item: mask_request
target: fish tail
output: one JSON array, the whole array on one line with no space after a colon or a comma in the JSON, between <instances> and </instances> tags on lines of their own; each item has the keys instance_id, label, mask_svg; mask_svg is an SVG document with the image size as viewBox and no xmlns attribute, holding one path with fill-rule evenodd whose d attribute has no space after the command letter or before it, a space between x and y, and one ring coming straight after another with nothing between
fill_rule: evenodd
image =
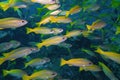
<instances>
[{"instance_id":1,"label":"fish tail","mask_svg":"<svg viewBox=\"0 0 120 80\"><path fill-rule=\"evenodd\" d=\"M120 34L120 27L117 27L115 35L116 33L116 35Z\"/></svg>"},{"instance_id":2,"label":"fish tail","mask_svg":"<svg viewBox=\"0 0 120 80\"><path fill-rule=\"evenodd\" d=\"M66 15L64 16L68 17L70 14L70 12L68 11L66 11Z\"/></svg>"},{"instance_id":3,"label":"fish tail","mask_svg":"<svg viewBox=\"0 0 120 80\"><path fill-rule=\"evenodd\" d=\"M0 4L0 5L3 10L4 11L8 10L9 6L9 4Z\"/></svg>"},{"instance_id":4,"label":"fish tail","mask_svg":"<svg viewBox=\"0 0 120 80\"><path fill-rule=\"evenodd\" d=\"M27 62L26 64L25 62L25 68L29 67L28 66Z\"/></svg>"},{"instance_id":5,"label":"fish tail","mask_svg":"<svg viewBox=\"0 0 120 80\"><path fill-rule=\"evenodd\" d=\"M7 76L9 72L8 70L3 70L3 76Z\"/></svg>"},{"instance_id":6,"label":"fish tail","mask_svg":"<svg viewBox=\"0 0 120 80\"><path fill-rule=\"evenodd\" d=\"M4 63L6 60L5 58L0 58L0 65Z\"/></svg>"},{"instance_id":7,"label":"fish tail","mask_svg":"<svg viewBox=\"0 0 120 80\"><path fill-rule=\"evenodd\" d=\"M83 71L84 69L85 68L81 67L80 66L79 71Z\"/></svg>"},{"instance_id":8,"label":"fish tail","mask_svg":"<svg viewBox=\"0 0 120 80\"><path fill-rule=\"evenodd\" d=\"M35 24L39 27L41 26L41 23L39 22Z\"/></svg>"},{"instance_id":9,"label":"fish tail","mask_svg":"<svg viewBox=\"0 0 120 80\"><path fill-rule=\"evenodd\" d=\"M35 45L39 48L40 48L44 45L42 43L38 43Z\"/></svg>"},{"instance_id":10,"label":"fish tail","mask_svg":"<svg viewBox=\"0 0 120 80\"><path fill-rule=\"evenodd\" d=\"M34 31L32 29L27 27L26 29L27 33L25 34L28 34Z\"/></svg>"},{"instance_id":11,"label":"fish tail","mask_svg":"<svg viewBox=\"0 0 120 80\"><path fill-rule=\"evenodd\" d=\"M94 51L101 54L102 52L103 54L103 50L98 47L97 50Z\"/></svg>"},{"instance_id":12,"label":"fish tail","mask_svg":"<svg viewBox=\"0 0 120 80\"><path fill-rule=\"evenodd\" d=\"M30 80L30 76L29 76L25 74L24 76L23 74L22 80Z\"/></svg>"},{"instance_id":13,"label":"fish tail","mask_svg":"<svg viewBox=\"0 0 120 80\"><path fill-rule=\"evenodd\" d=\"M65 61L62 57L60 66L62 66L66 64L66 59Z\"/></svg>"},{"instance_id":14,"label":"fish tail","mask_svg":"<svg viewBox=\"0 0 120 80\"><path fill-rule=\"evenodd\" d=\"M88 30L91 30L92 29L90 25L86 25Z\"/></svg>"}]
</instances>

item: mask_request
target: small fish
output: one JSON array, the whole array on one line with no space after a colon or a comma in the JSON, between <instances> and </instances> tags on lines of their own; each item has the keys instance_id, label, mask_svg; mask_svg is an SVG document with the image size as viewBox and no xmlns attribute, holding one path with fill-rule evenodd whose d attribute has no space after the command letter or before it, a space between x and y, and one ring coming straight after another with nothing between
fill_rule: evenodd
<instances>
[{"instance_id":1,"label":"small fish","mask_svg":"<svg viewBox=\"0 0 120 80\"><path fill-rule=\"evenodd\" d=\"M12 40L8 43L11 43L13 45L12 48L16 48L20 46L22 44L20 42L15 40Z\"/></svg>"},{"instance_id":2,"label":"small fish","mask_svg":"<svg viewBox=\"0 0 120 80\"><path fill-rule=\"evenodd\" d=\"M57 77L57 73L53 71L47 70L42 70L35 72L29 76L26 76L28 75L23 76L23 80L39 80L37 79L47 80L55 77L56 75Z\"/></svg>"},{"instance_id":3,"label":"small fish","mask_svg":"<svg viewBox=\"0 0 120 80\"><path fill-rule=\"evenodd\" d=\"M115 52L105 51L101 50L103 49L97 48L98 49L94 52L100 53L99 54L104 56L118 63L119 65L120 63L120 54Z\"/></svg>"},{"instance_id":4,"label":"small fish","mask_svg":"<svg viewBox=\"0 0 120 80\"><path fill-rule=\"evenodd\" d=\"M115 33L116 35L120 34L120 26L117 26L116 32Z\"/></svg>"},{"instance_id":5,"label":"small fish","mask_svg":"<svg viewBox=\"0 0 120 80\"><path fill-rule=\"evenodd\" d=\"M16 3L16 0L10 0L6 1L0 2L0 9L1 7L3 11L4 11L8 10L11 6L12 5Z\"/></svg>"},{"instance_id":6,"label":"small fish","mask_svg":"<svg viewBox=\"0 0 120 80\"><path fill-rule=\"evenodd\" d=\"M4 43L0 43L0 52L3 52L9 50L11 48L12 48L13 45L11 43L7 42L2 42Z\"/></svg>"},{"instance_id":7,"label":"small fish","mask_svg":"<svg viewBox=\"0 0 120 80\"><path fill-rule=\"evenodd\" d=\"M56 0L46 0L48 1L44 0L30 0L35 3L46 4L55 4L56 2Z\"/></svg>"},{"instance_id":8,"label":"small fish","mask_svg":"<svg viewBox=\"0 0 120 80\"><path fill-rule=\"evenodd\" d=\"M46 8L50 10L55 10L59 8L61 6L58 4L47 4L49 5L45 5L44 8Z\"/></svg>"},{"instance_id":9,"label":"small fish","mask_svg":"<svg viewBox=\"0 0 120 80\"><path fill-rule=\"evenodd\" d=\"M62 58L61 61L61 65L59 66L62 66L66 64L68 64L70 66L78 66L76 67L84 66L82 67L86 66L90 66L94 64L90 61L90 60L82 58L78 58L67 60L67 61Z\"/></svg>"},{"instance_id":10,"label":"small fish","mask_svg":"<svg viewBox=\"0 0 120 80\"><path fill-rule=\"evenodd\" d=\"M39 27L40 26L46 24L50 22L50 16L43 18L40 22L36 23Z\"/></svg>"},{"instance_id":11,"label":"small fish","mask_svg":"<svg viewBox=\"0 0 120 80\"><path fill-rule=\"evenodd\" d=\"M35 47L21 47L19 48L18 48L14 50L10 51L12 52L4 53L3 56L5 57L1 57L0 60L0 65L6 61L8 60L12 61L18 58L24 57L32 53L33 53L37 50L39 50Z\"/></svg>"},{"instance_id":12,"label":"small fish","mask_svg":"<svg viewBox=\"0 0 120 80\"><path fill-rule=\"evenodd\" d=\"M89 50L82 48L81 51L82 51L93 57L96 57L95 53L90 50Z\"/></svg>"},{"instance_id":13,"label":"small fish","mask_svg":"<svg viewBox=\"0 0 120 80\"><path fill-rule=\"evenodd\" d=\"M3 76L11 75L17 77L17 78L21 78L25 75L26 75L28 74L24 71L20 69L13 69L9 70L3 70Z\"/></svg>"},{"instance_id":14,"label":"small fish","mask_svg":"<svg viewBox=\"0 0 120 80\"><path fill-rule=\"evenodd\" d=\"M120 80L118 79L117 79L110 69L109 70L109 66L108 68L104 63L100 62L99 63L99 64L101 67L106 76L111 80Z\"/></svg>"},{"instance_id":15,"label":"small fish","mask_svg":"<svg viewBox=\"0 0 120 80\"><path fill-rule=\"evenodd\" d=\"M100 5L96 4L92 4L92 5L83 6L83 11L96 11L100 9Z\"/></svg>"},{"instance_id":16,"label":"small fish","mask_svg":"<svg viewBox=\"0 0 120 80\"><path fill-rule=\"evenodd\" d=\"M8 33L4 31L0 31L0 38L1 38L5 37Z\"/></svg>"},{"instance_id":17,"label":"small fish","mask_svg":"<svg viewBox=\"0 0 120 80\"><path fill-rule=\"evenodd\" d=\"M36 58L29 61L30 62L25 63L25 68L29 66L32 67L37 67L42 65L48 62L50 62L50 59L48 58L41 58L43 59L39 58Z\"/></svg>"},{"instance_id":18,"label":"small fish","mask_svg":"<svg viewBox=\"0 0 120 80\"><path fill-rule=\"evenodd\" d=\"M56 10L50 13L51 16L55 16L61 13L62 10Z\"/></svg>"},{"instance_id":19,"label":"small fish","mask_svg":"<svg viewBox=\"0 0 120 80\"><path fill-rule=\"evenodd\" d=\"M106 26L106 23L100 20L96 20L96 21L91 24L93 25L87 25L87 29L90 30L95 31L93 30L100 29Z\"/></svg>"},{"instance_id":20,"label":"small fish","mask_svg":"<svg viewBox=\"0 0 120 80\"><path fill-rule=\"evenodd\" d=\"M73 21L71 19L64 16L50 16L50 22L53 23L69 23Z\"/></svg>"},{"instance_id":21,"label":"small fish","mask_svg":"<svg viewBox=\"0 0 120 80\"><path fill-rule=\"evenodd\" d=\"M93 34L93 31L85 30L84 31L83 29L82 34L84 37L88 37L92 32Z\"/></svg>"},{"instance_id":22,"label":"small fish","mask_svg":"<svg viewBox=\"0 0 120 80\"><path fill-rule=\"evenodd\" d=\"M63 29L61 28L52 28L52 30L53 30L55 35L63 32Z\"/></svg>"},{"instance_id":23,"label":"small fish","mask_svg":"<svg viewBox=\"0 0 120 80\"><path fill-rule=\"evenodd\" d=\"M40 48L43 46L49 47L48 46L60 44L60 43L65 41L67 38L64 36L55 36L50 38L49 38L45 40L41 43L37 43L36 45L39 49Z\"/></svg>"},{"instance_id":24,"label":"small fish","mask_svg":"<svg viewBox=\"0 0 120 80\"><path fill-rule=\"evenodd\" d=\"M82 31L80 30L72 30L74 31L67 32L66 35L63 36L66 36L68 38L77 36L82 34Z\"/></svg>"},{"instance_id":25,"label":"small fish","mask_svg":"<svg viewBox=\"0 0 120 80\"><path fill-rule=\"evenodd\" d=\"M72 45L68 43L62 42L62 43L57 45L57 46L65 48L71 48L72 46Z\"/></svg>"},{"instance_id":26,"label":"small fish","mask_svg":"<svg viewBox=\"0 0 120 80\"><path fill-rule=\"evenodd\" d=\"M66 13L66 17L69 17L67 16L75 14L81 11L83 9L79 6L77 5L75 6L68 11Z\"/></svg>"},{"instance_id":27,"label":"small fish","mask_svg":"<svg viewBox=\"0 0 120 80\"><path fill-rule=\"evenodd\" d=\"M90 65L92 66L88 66L80 67L80 69L78 70L82 71L85 70L83 71L88 71L95 72L102 71L100 67L97 65Z\"/></svg>"},{"instance_id":28,"label":"small fish","mask_svg":"<svg viewBox=\"0 0 120 80\"><path fill-rule=\"evenodd\" d=\"M27 34L31 33L32 32L36 33L37 34L53 34L54 32L55 31L50 28L44 27L29 28L27 26L26 31L27 29Z\"/></svg>"},{"instance_id":29,"label":"small fish","mask_svg":"<svg viewBox=\"0 0 120 80\"><path fill-rule=\"evenodd\" d=\"M26 20L18 19L20 18L8 17L10 18L6 18L0 19L0 29L12 28L16 28L21 27L27 24L28 22Z\"/></svg>"}]
</instances>

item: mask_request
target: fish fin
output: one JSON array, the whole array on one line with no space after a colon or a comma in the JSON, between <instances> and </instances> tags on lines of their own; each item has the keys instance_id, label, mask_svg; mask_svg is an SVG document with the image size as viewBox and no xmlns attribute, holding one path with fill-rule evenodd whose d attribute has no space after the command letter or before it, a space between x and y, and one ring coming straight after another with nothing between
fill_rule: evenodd
<instances>
[{"instance_id":1,"label":"fish fin","mask_svg":"<svg viewBox=\"0 0 120 80\"><path fill-rule=\"evenodd\" d=\"M85 68L81 67L80 66L79 71L83 71L84 69Z\"/></svg>"},{"instance_id":2,"label":"fish fin","mask_svg":"<svg viewBox=\"0 0 120 80\"><path fill-rule=\"evenodd\" d=\"M102 49L101 50L98 46L97 50L94 51L101 54L103 52Z\"/></svg>"},{"instance_id":3,"label":"fish fin","mask_svg":"<svg viewBox=\"0 0 120 80\"><path fill-rule=\"evenodd\" d=\"M33 32L32 28L30 28L26 27L26 34L31 34L29 33Z\"/></svg>"},{"instance_id":4,"label":"fish fin","mask_svg":"<svg viewBox=\"0 0 120 80\"><path fill-rule=\"evenodd\" d=\"M6 58L2 57L4 58L0 58L0 65L6 61Z\"/></svg>"},{"instance_id":5,"label":"fish fin","mask_svg":"<svg viewBox=\"0 0 120 80\"><path fill-rule=\"evenodd\" d=\"M70 12L68 11L66 11L66 15L64 16L68 17L70 14Z\"/></svg>"},{"instance_id":6,"label":"fish fin","mask_svg":"<svg viewBox=\"0 0 120 80\"><path fill-rule=\"evenodd\" d=\"M29 78L31 77L25 74L24 76L23 74L22 80L32 80Z\"/></svg>"},{"instance_id":7,"label":"fish fin","mask_svg":"<svg viewBox=\"0 0 120 80\"><path fill-rule=\"evenodd\" d=\"M5 11L9 9L9 4L2 4L1 6L4 12Z\"/></svg>"},{"instance_id":8,"label":"fish fin","mask_svg":"<svg viewBox=\"0 0 120 80\"><path fill-rule=\"evenodd\" d=\"M8 70L3 70L3 76L7 76L9 72Z\"/></svg>"},{"instance_id":9,"label":"fish fin","mask_svg":"<svg viewBox=\"0 0 120 80\"><path fill-rule=\"evenodd\" d=\"M57 22L55 17L54 16L50 16L50 22L53 23Z\"/></svg>"},{"instance_id":10,"label":"fish fin","mask_svg":"<svg viewBox=\"0 0 120 80\"><path fill-rule=\"evenodd\" d=\"M7 57L12 54L9 53L3 53L4 58L5 57Z\"/></svg>"},{"instance_id":11,"label":"fish fin","mask_svg":"<svg viewBox=\"0 0 120 80\"><path fill-rule=\"evenodd\" d=\"M65 61L62 57L60 66L62 66L66 64L66 59Z\"/></svg>"},{"instance_id":12,"label":"fish fin","mask_svg":"<svg viewBox=\"0 0 120 80\"><path fill-rule=\"evenodd\" d=\"M44 45L42 43L38 43L35 45L39 48L40 48Z\"/></svg>"},{"instance_id":13,"label":"fish fin","mask_svg":"<svg viewBox=\"0 0 120 80\"><path fill-rule=\"evenodd\" d=\"M39 27L41 26L41 23L39 22L35 24Z\"/></svg>"},{"instance_id":14,"label":"fish fin","mask_svg":"<svg viewBox=\"0 0 120 80\"><path fill-rule=\"evenodd\" d=\"M117 27L115 34L117 35L120 34L120 27Z\"/></svg>"},{"instance_id":15,"label":"fish fin","mask_svg":"<svg viewBox=\"0 0 120 80\"><path fill-rule=\"evenodd\" d=\"M25 63L25 68L29 67L28 66L28 63Z\"/></svg>"},{"instance_id":16,"label":"fish fin","mask_svg":"<svg viewBox=\"0 0 120 80\"><path fill-rule=\"evenodd\" d=\"M86 25L88 30L91 30L92 29L90 25Z\"/></svg>"}]
</instances>

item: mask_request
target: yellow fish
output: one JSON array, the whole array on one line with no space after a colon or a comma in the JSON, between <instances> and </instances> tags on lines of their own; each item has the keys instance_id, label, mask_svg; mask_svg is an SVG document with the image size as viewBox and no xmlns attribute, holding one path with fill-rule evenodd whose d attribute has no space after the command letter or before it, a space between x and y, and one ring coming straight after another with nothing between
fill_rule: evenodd
<instances>
[{"instance_id":1,"label":"yellow fish","mask_svg":"<svg viewBox=\"0 0 120 80\"><path fill-rule=\"evenodd\" d=\"M0 60L0 65L6 61L8 60L12 61L18 58L20 58L28 55L37 51L38 51L38 48L34 47L22 47L17 49L10 51L12 52L4 53L3 56L5 57L1 57Z\"/></svg>"},{"instance_id":2,"label":"yellow fish","mask_svg":"<svg viewBox=\"0 0 120 80\"><path fill-rule=\"evenodd\" d=\"M117 79L110 69L109 70L109 66L108 68L104 63L100 62L99 63L99 64L101 67L106 76L111 80L120 80L118 79Z\"/></svg>"},{"instance_id":3,"label":"yellow fish","mask_svg":"<svg viewBox=\"0 0 120 80\"><path fill-rule=\"evenodd\" d=\"M0 19L0 27L1 29L12 28L16 28L26 25L28 22L26 20L18 19L20 18L8 17L10 18L6 18Z\"/></svg>"},{"instance_id":4,"label":"yellow fish","mask_svg":"<svg viewBox=\"0 0 120 80\"><path fill-rule=\"evenodd\" d=\"M76 67L84 66L82 67L86 66L90 66L94 64L93 63L87 59L82 58L78 58L67 60L67 61L62 58L61 61L61 65L59 66L62 66L66 64L68 64L70 66L78 66Z\"/></svg>"},{"instance_id":5,"label":"yellow fish","mask_svg":"<svg viewBox=\"0 0 120 80\"><path fill-rule=\"evenodd\" d=\"M39 58L36 58L29 61L30 62L25 63L25 67L32 66L30 67L35 67L40 66L50 61L50 59L48 58L41 58L43 59Z\"/></svg>"},{"instance_id":6,"label":"yellow fish","mask_svg":"<svg viewBox=\"0 0 120 80\"><path fill-rule=\"evenodd\" d=\"M69 23L73 21L71 19L64 16L50 16L50 22L53 23Z\"/></svg>"},{"instance_id":7,"label":"yellow fish","mask_svg":"<svg viewBox=\"0 0 120 80\"><path fill-rule=\"evenodd\" d=\"M55 10L59 8L61 6L58 4L48 4L43 7L46 8L50 10Z\"/></svg>"},{"instance_id":8,"label":"yellow fish","mask_svg":"<svg viewBox=\"0 0 120 80\"><path fill-rule=\"evenodd\" d=\"M82 34L82 31L80 30L72 30L74 31L67 32L67 34L63 36L66 36L68 38L77 36Z\"/></svg>"},{"instance_id":9,"label":"yellow fish","mask_svg":"<svg viewBox=\"0 0 120 80\"><path fill-rule=\"evenodd\" d=\"M26 75L28 74L24 71L20 69L13 69L11 70L3 70L3 76L11 75L17 77L18 78L22 78L24 74L25 75Z\"/></svg>"},{"instance_id":10,"label":"yellow fish","mask_svg":"<svg viewBox=\"0 0 120 80\"><path fill-rule=\"evenodd\" d=\"M55 31L51 29L46 27L37 27L35 28L26 28L27 32L28 35L30 33L33 32L37 34L53 34L54 32Z\"/></svg>"},{"instance_id":11,"label":"yellow fish","mask_svg":"<svg viewBox=\"0 0 120 80\"><path fill-rule=\"evenodd\" d=\"M53 71L47 70L43 70L35 72L29 76L26 76L28 75L23 76L23 80L40 80L38 79L47 80L53 78L58 75L57 74L57 73Z\"/></svg>"},{"instance_id":12,"label":"yellow fish","mask_svg":"<svg viewBox=\"0 0 120 80\"><path fill-rule=\"evenodd\" d=\"M100 29L106 26L106 23L100 20L96 20L96 21L91 24L93 25L87 25L87 29L90 30L95 31L93 30Z\"/></svg>"},{"instance_id":13,"label":"yellow fish","mask_svg":"<svg viewBox=\"0 0 120 80\"><path fill-rule=\"evenodd\" d=\"M75 14L81 11L83 9L79 6L77 5L75 6L68 11L66 13L66 17L69 17L67 16Z\"/></svg>"},{"instance_id":14,"label":"yellow fish","mask_svg":"<svg viewBox=\"0 0 120 80\"><path fill-rule=\"evenodd\" d=\"M48 1L44 0L30 0L35 3L46 4L55 4L56 2L56 0L46 0Z\"/></svg>"},{"instance_id":15,"label":"yellow fish","mask_svg":"<svg viewBox=\"0 0 120 80\"><path fill-rule=\"evenodd\" d=\"M11 6L12 5L16 3L16 0L10 0L6 1L0 2L0 6L3 10L4 11L8 10Z\"/></svg>"},{"instance_id":16,"label":"yellow fish","mask_svg":"<svg viewBox=\"0 0 120 80\"><path fill-rule=\"evenodd\" d=\"M95 65L92 65L90 66L79 67L81 68L78 70L82 71L82 70L86 71L90 71L95 72L101 71L101 68L99 66Z\"/></svg>"},{"instance_id":17,"label":"yellow fish","mask_svg":"<svg viewBox=\"0 0 120 80\"><path fill-rule=\"evenodd\" d=\"M41 46L46 46L47 47L52 45L56 45L60 43L65 41L67 38L64 36L55 36L50 38L49 38L45 40L41 43L37 43L36 46L39 48L43 47Z\"/></svg>"},{"instance_id":18,"label":"yellow fish","mask_svg":"<svg viewBox=\"0 0 120 80\"><path fill-rule=\"evenodd\" d=\"M120 54L114 52L106 51L101 50L103 49L97 48L98 49L94 52L100 53L99 54L103 55L108 58L118 63L119 65L120 63Z\"/></svg>"},{"instance_id":19,"label":"yellow fish","mask_svg":"<svg viewBox=\"0 0 120 80\"><path fill-rule=\"evenodd\" d=\"M50 17L51 16L47 17L41 20L40 22L36 23L39 27L40 26L46 24L50 22Z\"/></svg>"}]
</instances>

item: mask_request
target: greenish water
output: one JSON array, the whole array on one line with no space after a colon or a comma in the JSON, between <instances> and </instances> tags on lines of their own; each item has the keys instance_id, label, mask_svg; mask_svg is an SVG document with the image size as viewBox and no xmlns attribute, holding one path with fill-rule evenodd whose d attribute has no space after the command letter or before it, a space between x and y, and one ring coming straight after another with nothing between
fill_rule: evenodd
<instances>
[{"instance_id":1,"label":"greenish water","mask_svg":"<svg viewBox=\"0 0 120 80\"><path fill-rule=\"evenodd\" d=\"M48 27L51 28L57 27L55 28L61 28L65 31L57 35L65 35L67 31L78 30L87 30L86 25L90 25L95 21L99 19L104 21L107 25L101 29L97 30L96 30L86 37L82 35L75 37L67 39L65 42L70 44L73 46L69 48L61 47L54 45L47 47L42 47L39 52L28 55L26 58L19 58L13 61L7 61L0 65L0 80L22 80L22 78L17 78L9 75L4 77L3 76L2 70L5 69L9 70L14 69L21 69L25 71L29 74L31 74L35 71L46 69L51 70L57 72L58 76L55 77L55 80L69 79L72 80L110 80L104 73L103 71L97 72L83 71L79 72L79 67L73 66L63 65L65 66L60 66L61 61L61 57L67 60L74 58L83 58L88 59L94 63L94 64L98 65L98 62L102 62L109 67L114 75L120 80L120 64L117 63L109 59L106 62L99 54L95 53L96 47L101 46L102 49L106 51L112 51L120 54L120 34L115 34L117 30L118 27L120 27L120 0L60 0L60 4L61 6L59 9L63 10L61 11L69 10L73 7L77 5L81 6L82 10L78 13L69 16L72 20L77 22L72 26L71 27L70 23L65 24L59 23L49 23L42 26ZM0 30L7 33L7 35L1 38L0 39L0 43L12 41L10 40L16 40L20 42L21 43L20 47L32 47L27 43L32 42L41 42L46 39L56 35L46 35L42 37L41 36L43 35L33 33L27 34L26 33L26 27L28 27L32 28L36 27L36 23L40 21L43 17L49 10L48 9L44 9L39 12L36 8L41 8L44 6L43 5L36 3L34 4L30 4L27 8L23 9L20 9L21 13L14 11L13 8L10 8L6 11L0 10L0 18L15 17L29 21L27 22L29 23L24 26L16 29L8 29ZM47 63L38 69L30 67L24 68L24 63L34 58L39 58L37 57L42 58L46 57L50 59L50 62ZM86 49L92 51L95 55L96 57L90 55L83 51L82 50L82 49ZM91 7L93 5L99 5L100 9L93 11L91 10L96 8L95 7L97 6ZM11 49L4 52L0 52L1 57L3 53L8 52L15 49ZM6 0L0 0L0 2L1 2ZM85 11L83 10L87 8Z\"/></svg>"}]
</instances>

